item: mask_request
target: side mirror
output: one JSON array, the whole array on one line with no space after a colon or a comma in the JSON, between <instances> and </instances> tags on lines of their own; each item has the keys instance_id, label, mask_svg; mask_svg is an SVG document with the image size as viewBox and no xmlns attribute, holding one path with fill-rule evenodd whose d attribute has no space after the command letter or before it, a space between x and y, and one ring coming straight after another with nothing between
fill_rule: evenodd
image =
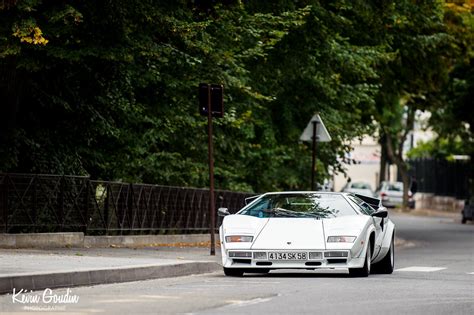
<instances>
[{"instance_id":1,"label":"side mirror","mask_svg":"<svg viewBox=\"0 0 474 315\"><path fill-rule=\"evenodd\" d=\"M230 215L230 211L229 213L228 208L219 208L218 211L218 216L224 217L225 216Z\"/></svg>"},{"instance_id":2,"label":"side mirror","mask_svg":"<svg viewBox=\"0 0 474 315\"><path fill-rule=\"evenodd\" d=\"M378 209L379 210L371 214L371 216L375 217L386 218L388 216L388 212L385 207L382 207Z\"/></svg>"}]
</instances>

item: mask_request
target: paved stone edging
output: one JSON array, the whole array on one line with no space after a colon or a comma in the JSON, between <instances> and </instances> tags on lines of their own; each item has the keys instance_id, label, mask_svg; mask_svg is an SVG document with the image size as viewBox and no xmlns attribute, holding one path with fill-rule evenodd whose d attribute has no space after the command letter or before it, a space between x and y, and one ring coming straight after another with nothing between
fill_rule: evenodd
<instances>
[{"instance_id":1,"label":"paved stone edging","mask_svg":"<svg viewBox=\"0 0 474 315\"><path fill-rule=\"evenodd\" d=\"M195 243L206 242L210 240L210 234L188 234L166 235L145 235L99 236L86 236L81 232L68 232L66 233L36 233L14 234L0 234L0 248L65 248L63 247L74 248L105 247L117 246L120 247L129 247L144 246L152 244L190 243ZM218 241L219 237L216 233L216 238Z\"/></svg>"},{"instance_id":2,"label":"paved stone edging","mask_svg":"<svg viewBox=\"0 0 474 315\"><path fill-rule=\"evenodd\" d=\"M223 269L218 263L212 262L184 262L179 264L161 265L122 267L118 267L102 269L79 271L52 273L48 273L25 275L16 275L0 277L0 294L11 293L15 287L17 291L21 289L28 290L39 290L47 288L55 288L79 286L85 286L114 283L136 281L183 276L194 274L199 274L217 271Z\"/></svg>"},{"instance_id":3,"label":"paved stone edging","mask_svg":"<svg viewBox=\"0 0 474 315\"><path fill-rule=\"evenodd\" d=\"M115 236L84 236L84 247L89 248L117 246L126 247L144 246L152 244L192 243L208 242L210 239L210 234L179 234L175 235L149 235ZM218 240L220 236L216 235L216 239Z\"/></svg>"},{"instance_id":4,"label":"paved stone edging","mask_svg":"<svg viewBox=\"0 0 474 315\"><path fill-rule=\"evenodd\" d=\"M68 232L66 233L35 233L13 234L0 234L0 248L44 248L77 247L84 247L84 234L81 232Z\"/></svg>"}]
</instances>

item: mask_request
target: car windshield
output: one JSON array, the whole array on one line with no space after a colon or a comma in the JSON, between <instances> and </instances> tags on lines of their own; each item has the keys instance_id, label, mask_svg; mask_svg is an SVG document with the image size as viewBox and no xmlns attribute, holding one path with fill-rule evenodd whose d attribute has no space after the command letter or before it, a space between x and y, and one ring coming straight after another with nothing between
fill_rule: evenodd
<instances>
[{"instance_id":1,"label":"car windshield","mask_svg":"<svg viewBox=\"0 0 474 315\"><path fill-rule=\"evenodd\" d=\"M351 188L356 189L371 189L370 185L369 185L365 183L353 183L351 187Z\"/></svg>"},{"instance_id":2,"label":"car windshield","mask_svg":"<svg viewBox=\"0 0 474 315\"><path fill-rule=\"evenodd\" d=\"M403 191L403 183L401 182L397 182L393 183L388 183L387 186L387 190L394 191Z\"/></svg>"},{"instance_id":3,"label":"car windshield","mask_svg":"<svg viewBox=\"0 0 474 315\"><path fill-rule=\"evenodd\" d=\"M297 218L306 217L319 219L324 218L331 218L348 215L356 215L355 211L342 195L333 194L307 193L297 193L293 194L270 194L264 196L240 211L239 214L260 217L280 217Z\"/></svg>"}]
</instances>

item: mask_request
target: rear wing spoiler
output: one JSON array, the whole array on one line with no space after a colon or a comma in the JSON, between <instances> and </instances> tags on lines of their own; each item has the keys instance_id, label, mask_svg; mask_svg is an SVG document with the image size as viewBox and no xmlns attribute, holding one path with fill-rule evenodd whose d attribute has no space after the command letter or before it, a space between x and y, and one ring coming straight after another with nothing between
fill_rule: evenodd
<instances>
[{"instance_id":1,"label":"rear wing spoiler","mask_svg":"<svg viewBox=\"0 0 474 315\"><path fill-rule=\"evenodd\" d=\"M380 199L375 198L363 195L357 194L353 194L368 204L374 209L377 210L381 207L382 207L382 203Z\"/></svg>"},{"instance_id":2,"label":"rear wing spoiler","mask_svg":"<svg viewBox=\"0 0 474 315\"><path fill-rule=\"evenodd\" d=\"M254 196L253 196L245 198L245 204L247 205L253 201L254 200L261 196L262 195L256 195Z\"/></svg>"}]
</instances>

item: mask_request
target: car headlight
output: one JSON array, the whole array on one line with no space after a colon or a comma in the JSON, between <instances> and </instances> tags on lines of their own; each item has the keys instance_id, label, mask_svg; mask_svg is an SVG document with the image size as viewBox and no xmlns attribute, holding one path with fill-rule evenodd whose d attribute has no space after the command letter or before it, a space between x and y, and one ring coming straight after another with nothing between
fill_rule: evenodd
<instances>
[{"instance_id":1,"label":"car headlight","mask_svg":"<svg viewBox=\"0 0 474 315\"><path fill-rule=\"evenodd\" d=\"M355 241L356 237L354 236L329 236L327 240L328 244L330 242L341 242L352 243Z\"/></svg>"},{"instance_id":2,"label":"car headlight","mask_svg":"<svg viewBox=\"0 0 474 315\"><path fill-rule=\"evenodd\" d=\"M230 243L231 242L252 242L253 240L253 236L245 236L239 235L235 235L233 236L226 236L225 238L226 242Z\"/></svg>"}]
</instances>

